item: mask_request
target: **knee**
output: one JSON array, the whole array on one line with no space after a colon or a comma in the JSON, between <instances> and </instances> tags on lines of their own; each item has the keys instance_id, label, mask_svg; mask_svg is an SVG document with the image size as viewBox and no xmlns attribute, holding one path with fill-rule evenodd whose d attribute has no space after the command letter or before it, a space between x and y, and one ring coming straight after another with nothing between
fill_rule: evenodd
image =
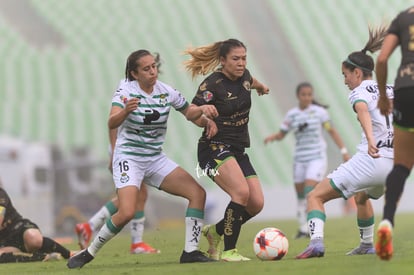
<instances>
[{"instance_id":1,"label":"knee","mask_svg":"<svg viewBox=\"0 0 414 275\"><path fill-rule=\"evenodd\" d=\"M360 206L362 206L366 205L367 202L369 198L368 197L365 193L359 193L354 196L355 203Z\"/></svg>"},{"instance_id":2,"label":"knee","mask_svg":"<svg viewBox=\"0 0 414 275\"><path fill-rule=\"evenodd\" d=\"M264 201L263 199L261 200L257 200L249 205L250 206L246 208L247 211L250 215L255 216L259 213L260 213L264 206Z\"/></svg>"},{"instance_id":3,"label":"knee","mask_svg":"<svg viewBox=\"0 0 414 275\"><path fill-rule=\"evenodd\" d=\"M262 198L260 202L258 204L257 209L257 213L256 214L260 212L261 212L262 208L263 210L264 204L264 198Z\"/></svg>"},{"instance_id":4,"label":"knee","mask_svg":"<svg viewBox=\"0 0 414 275\"><path fill-rule=\"evenodd\" d=\"M27 230L26 230L23 237L24 241L25 249L26 247L27 252L34 252L40 249L42 249L41 248L43 244L43 237L38 229L29 229Z\"/></svg>"},{"instance_id":5,"label":"knee","mask_svg":"<svg viewBox=\"0 0 414 275\"><path fill-rule=\"evenodd\" d=\"M232 200L233 201L243 205L247 205L249 200L249 197L250 193L248 188L238 188L240 189L232 190L231 191L229 194ZM257 204L256 207L259 207L259 204Z\"/></svg>"},{"instance_id":6,"label":"knee","mask_svg":"<svg viewBox=\"0 0 414 275\"><path fill-rule=\"evenodd\" d=\"M148 196L148 193L144 183L142 183L141 187L138 193L138 202L143 202L145 204L146 201Z\"/></svg>"},{"instance_id":7,"label":"knee","mask_svg":"<svg viewBox=\"0 0 414 275\"><path fill-rule=\"evenodd\" d=\"M193 190L189 194L190 197L187 199L194 201L203 202L201 203L205 204L206 198L206 191L201 186L197 184Z\"/></svg>"},{"instance_id":8,"label":"knee","mask_svg":"<svg viewBox=\"0 0 414 275\"><path fill-rule=\"evenodd\" d=\"M311 201L313 202L314 201L318 200L318 197L315 191L311 190L313 191L311 191L305 195L307 196L305 197L308 202Z\"/></svg>"},{"instance_id":9,"label":"knee","mask_svg":"<svg viewBox=\"0 0 414 275\"><path fill-rule=\"evenodd\" d=\"M116 214L119 218L121 222L121 223L125 224L127 223L134 218L136 210L136 208L132 206L127 206L129 207L125 207L119 208L117 213Z\"/></svg>"}]
</instances>

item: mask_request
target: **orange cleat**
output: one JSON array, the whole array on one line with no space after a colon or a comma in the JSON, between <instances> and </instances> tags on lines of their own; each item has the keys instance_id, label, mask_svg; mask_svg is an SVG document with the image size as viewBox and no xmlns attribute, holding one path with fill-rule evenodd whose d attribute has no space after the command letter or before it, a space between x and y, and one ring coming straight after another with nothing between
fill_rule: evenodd
<instances>
[{"instance_id":1,"label":"orange cleat","mask_svg":"<svg viewBox=\"0 0 414 275\"><path fill-rule=\"evenodd\" d=\"M130 251L131 254L155 254L160 253L160 250L154 248L144 242L141 242L137 243L131 244Z\"/></svg>"},{"instance_id":2,"label":"orange cleat","mask_svg":"<svg viewBox=\"0 0 414 275\"><path fill-rule=\"evenodd\" d=\"M75 225L75 231L78 237L78 243L80 247L81 250L85 249L88 246L92 236L92 231L90 226L89 223L80 223Z\"/></svg>"},{"instance_id":3,"label":"orange cleat","mask_svg":"<svg viewBox=\"0 0 414 275\"><path fill-rule=\"evenodd\" d=\"M387 220L383 220L379 225L377 231L377 239L375 247L376 253L381 260L389 260L391 259L393 255L392 232L392 224Z\"/></svg>"}]
</instances>

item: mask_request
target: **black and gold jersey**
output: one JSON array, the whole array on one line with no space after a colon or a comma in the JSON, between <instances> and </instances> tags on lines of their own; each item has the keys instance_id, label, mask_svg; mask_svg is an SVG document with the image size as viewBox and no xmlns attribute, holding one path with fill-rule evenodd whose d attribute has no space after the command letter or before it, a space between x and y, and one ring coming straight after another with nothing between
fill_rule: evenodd
<instances>
[{"instance_id":1,"label":"black and gold jersey","mask_svg":"<svg viewBox=\"0 0 414 275\"><path fill-rule=\"evenodd\" d=\"M410 7L410 8L400 13L392 22L388 31L388 32L397 36L399 40L399 44L401 47L401 52L402 58L400 66L395 81L394 89L397 90L403 88L410 87L414 87L414 46L414 42L412 36L412 31L414 24L414 7Z\"/></svg>"},{"instance_id":2,"label":"black and gold jersey","mask_svg":"<svg viewBox=\"0 0 414 275\"><path fill-rule=\"evenodd\" d=\"M210 140L228 144L240 149L243 149L250 146L250 142L248 129L249 115L251 104L251 91L252 77L249 71L245 70L244 74L238 79L234 81L229 79L222 72L218 71L212 73L201 83L195 96L192 101L192 103L199 106L207 104L215 105L219 115L214 120L218 128L218 133ZM199 142L206 142L204 132Z\"/></svg>"},{"instance_id":3,"label":"black and gold jersey","mask_svg":"<svg viewBox=\"0 0 414 275\"><path fill-rule=\"evenodd\" d=\"M13 227L16 223L22 219L22 217L16 210L12 204L10 197L4 189L0 187L0 204L1 212L3 213L4 217L3 222L0 226L0 241L2 240L10 234L13 229Z\"/></svg>"}]
</instances>

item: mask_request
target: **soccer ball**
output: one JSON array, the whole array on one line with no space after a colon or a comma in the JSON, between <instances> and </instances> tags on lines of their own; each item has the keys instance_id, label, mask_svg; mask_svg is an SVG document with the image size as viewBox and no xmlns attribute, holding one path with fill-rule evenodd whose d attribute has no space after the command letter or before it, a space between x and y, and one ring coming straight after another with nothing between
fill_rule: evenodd
<instances>
[{"instance_id":1,"label":"soccer ball","mask_svg":"<svg viewBox=\"0 0 414 275\"><path fill-rule=\"evenodd\" d=\"M281 230L277 228L269 227L270 228L265 228L259 231L255 237L253 243L253 247L255 254L259 259L264 260L279 260L283 258L288 252L289 245L288 240L285 234Z\"/></svg>"}]
</instances>

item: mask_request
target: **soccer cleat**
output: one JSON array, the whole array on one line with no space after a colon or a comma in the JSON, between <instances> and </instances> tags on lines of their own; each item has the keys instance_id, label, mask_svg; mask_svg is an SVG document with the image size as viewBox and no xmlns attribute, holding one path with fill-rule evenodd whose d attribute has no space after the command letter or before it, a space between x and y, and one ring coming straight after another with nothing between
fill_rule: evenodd
<instances>
[{"instance_id":1,"label":"soccer cleat","mask_svg":"<svg viewBox=\"0 0 414 275\"><path fill-rule=\"evenodd\" d=\"M232 250L223 251L221 256L221 260L223 261L230 262L249 261L251 259L246 257L245 257L238 253L237 249L230 249Z\"/></svg>"},{"instance_id":2,"label":"soccer cleat","mask_svg":"<svg viewBox=\"0 0 414 275\"><path fill-rule=\"evenodd\" d=\"M324 255L325 250L324 245L322 240L318 239L316 240L311 240L311 241L307 248L301 253L296 256L296 259L304 259L316 257L323 257Z\"/></svg>"},{"instance_id":3,"label":"soccer cleat","mask_svg":"<svg viewBox=\"0 0 414 275\"><path fill-rule=\"evenodd\" d=\"M367 244L365 243L360 243L360 246L357 247L345 254L349 256L354 255L362 255L371 254L375 254L375 250L372 243Z\"/></svg>"},{"instance_id":4,"label":"soccer cleat","mask_svg":"<svg viewBox=\"0 0 414 275\"><path fill-rule=\"evenodd\" d=\"M202 252L198 250L194 250L196 251L189 252L183 251L181 256L180 259L180 263L187 263L206 262L210 262L217 261L208 257Z\"/></svg>"},{"instance_id":5,"label":"soccer cleat","mask_svg":"<svg viewBox=\"0 0 414 275\"><path fill-rule=\"evenodd\" d=\"M377 239L375 247L376 253L380 259L385 260L389 260L391 259L393 255L392 230L392 224L387 220L383 220L379 225L377 231Z\"/></svg>"},{"instance_id":6,"label":"soccer cleat","mask_svg":"<svg viewBox=\"0 0 414 275\"><path fill-rule=\"evenodd\" d=\"M131 254L155 254L160 253L160 250L154 248L144 242L141 242L137 243L131 244L130 251Z\"/></svg>"},{"instance_id":7,"label":"soccer cleat","mask_svg":"<svg viewBox=\"0 0 414 275\"><path fill-rule=\"evenodd\" d=\"M92 230L89 224L90 223L80 223L75 225L75 231L78 237L78 243L81 249L85 249L88 246L92 236Z\"/></svg>"},{"instance_id":8,"label":"soccer cleat","mask_svg":"<svg viewBox=\"0 0 414 275\"><path fill-rule=\"evenodd\" d=\"M308 238L310 237L308 233L307 232L303 232L299 230L295 236L294 239Z\"/></svg>"},{"instance_id":9,"label":"soccer cleat","mask_svg":"<svg viewBox=\"0 0 414 275\"><path fill-rule=\"evenodd\" d=\"M211 259L218 260L220 259L220 248L219 248L221 240L222 240L221 236L217 233L215 229L215 225L205 225L202 230L202 234L206 237L209 244L209 248L207 251L208 255Z\"/></svg>"},{"instance_id":10,"label":"soccer cleat","mask_svg":"<svg viewBox=\"0 0 414 275\"><path fill-rule=\"evenodd\" d=\"M67 267L71 269L78 268L80 268L94 259L94 257L89 253L87 249L84 249L77 254L73 256L70 258L69 259L67 263Z\"/></svg>"}]
</instances>

